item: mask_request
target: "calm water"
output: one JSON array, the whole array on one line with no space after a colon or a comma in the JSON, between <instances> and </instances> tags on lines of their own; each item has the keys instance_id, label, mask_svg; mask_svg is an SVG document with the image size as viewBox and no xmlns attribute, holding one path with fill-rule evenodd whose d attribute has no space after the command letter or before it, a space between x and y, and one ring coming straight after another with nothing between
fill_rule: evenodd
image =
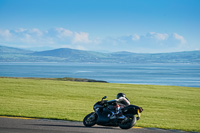
<instances>
[{"instance_id":1,"label":"calm water","mask_svg":"<svg viewBox=\"0 0 200 133\"><path fill-rule=\"evenodd\" d=\"M60 78L65 77L84 78L102 80L112 83L120 83L141 84L165 85L185 86L194 87L200 87L200 64L142 64L94 64L66 63L0 63L0 76L17 77L37 77Z\"/></svg>"}]
</instances>

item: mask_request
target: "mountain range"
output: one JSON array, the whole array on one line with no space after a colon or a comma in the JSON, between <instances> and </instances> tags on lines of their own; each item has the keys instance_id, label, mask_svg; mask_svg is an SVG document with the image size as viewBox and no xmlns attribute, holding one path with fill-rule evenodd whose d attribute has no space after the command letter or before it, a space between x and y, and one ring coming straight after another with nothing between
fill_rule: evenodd
<instances>
[{"instance_id":1,"label":"mountain range","mask_svg":"<svg viewBox=\"0 0 200 133\"><path fill-rule=\"evenodd\" d=\"M64 62L68 63L68 62L89 63L189 63L200 64L200 51L186 51L182 52L162 53L133 53L124 51L111 53L105 53L90 51L86 51L67 48L63 48L37 52L39 51L33 51L22 49L12 47L0 46L0 62Z\"/></svg>"}]
</instances>

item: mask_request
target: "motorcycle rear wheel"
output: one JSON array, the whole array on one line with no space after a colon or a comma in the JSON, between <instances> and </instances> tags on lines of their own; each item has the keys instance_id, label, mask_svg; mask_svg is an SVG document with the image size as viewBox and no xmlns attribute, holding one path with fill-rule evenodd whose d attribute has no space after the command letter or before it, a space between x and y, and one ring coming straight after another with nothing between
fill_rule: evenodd
<instances>
[{"instance_id":1,"label":"motorcycle rear wheel","mask_svg":"<svg viewBox=\"0 0 200 133\"><path fill-rule=\"evenodd\" d=\"M85 118L83 120L83 124L87 127L91 127L96 124L97 117L95 113L93 112L85 116Z\"/></svg>"},{"instance_id":2,"label":"motorcycle rear wheel","mask_svg":"<svg viewBox=\"0 0 200 133\"><path fill-rule=\"evenodd\" d=\"M127 114L126 116L125 114L126 118L125 119L120 122L122 123L119 123L119 127L122 129L129 129L133 127L136 123L136 117L135 116L131 114Z\"/></svg>"}]
</instances>

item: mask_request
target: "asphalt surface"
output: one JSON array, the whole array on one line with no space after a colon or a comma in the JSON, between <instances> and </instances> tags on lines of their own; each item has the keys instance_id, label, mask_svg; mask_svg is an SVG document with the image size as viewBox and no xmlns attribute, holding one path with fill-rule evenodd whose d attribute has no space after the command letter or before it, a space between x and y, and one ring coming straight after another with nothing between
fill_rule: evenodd
<instances>
[{"instance_id":1,"label":"asphalt surface","mask_svg":"<svg viewBox=\"0 0 200 133\"><path fill-rule=\"evenodd\" d=\"M133 128L126 130L121 129L117 127L93 126L95 127L86 127L81 123L83 122L75 122L58 120L38 119L26 119L12 118L0 117L0 133L178 133L189 133L187 132L175 130L166 130L151 128Z\"/></svg>"}]
</instances>

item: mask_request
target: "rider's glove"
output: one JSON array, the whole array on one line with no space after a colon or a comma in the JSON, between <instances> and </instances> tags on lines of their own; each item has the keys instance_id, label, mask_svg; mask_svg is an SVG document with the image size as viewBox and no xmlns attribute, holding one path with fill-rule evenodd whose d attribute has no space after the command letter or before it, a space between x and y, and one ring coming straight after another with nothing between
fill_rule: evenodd
<instances>
[{"instance_id":1,"label":"rider's glove","mask_svg":"<svg viewBox=\"0 0 200 133\"><path fill-rule=\"evenodd\" d=\"M140 113L144 110L142 109L144 108L140 107L139 108Z\"/></svg>"}]
</instances>

